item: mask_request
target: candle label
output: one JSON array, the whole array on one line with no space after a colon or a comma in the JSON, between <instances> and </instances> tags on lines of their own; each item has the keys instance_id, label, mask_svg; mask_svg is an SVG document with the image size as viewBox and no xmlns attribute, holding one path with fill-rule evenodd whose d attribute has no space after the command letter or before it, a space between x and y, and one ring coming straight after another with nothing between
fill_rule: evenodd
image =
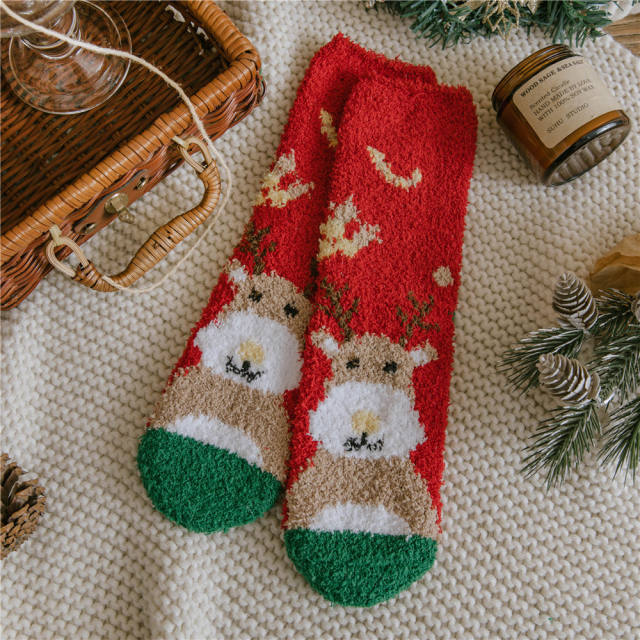
<instances>
[{"instance_id":1,"label":"candle label","mask_svg":"<svg viewBox=\"0 0 640 640\"><path fill-rule=\"evenodd\" d=\"M593 68L580 56L573 56L548 66L515 90L512 101L547 148L552 148L568 135L593 119L611 111L621 109L619 104Z\"/></svg>"}]
</instances>

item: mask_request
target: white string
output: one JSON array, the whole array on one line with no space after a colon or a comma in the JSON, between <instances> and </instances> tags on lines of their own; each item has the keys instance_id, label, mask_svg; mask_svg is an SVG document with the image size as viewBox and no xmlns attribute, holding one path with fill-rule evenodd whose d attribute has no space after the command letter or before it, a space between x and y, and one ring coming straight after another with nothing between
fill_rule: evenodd
<instances>
[{"instance_id":1,"label":"white string","mask_svg":"<svg viewBox=\"0 0 640 640\"><path fill-rule=\"evenodd\" d=\"M76 39L39 25L24 18L10 9L4 0L0 0L0 8L10 17L22 24L37 32L62 41L74 46L101 54L124 58L141 65L164 80L166 84L175 90L188 109L193 121L207 146L218 163L223 167L226 178L222 201L215 216L212 216L204 231L185 255L155 283L147 287L135 288L123 287L106 276L101 277L112 286L120 290L132 293L147 293L159 286L179 268L191 255L196 248L204 239L223 211L229 199L232 186L232 177L231 172L223 157L214 146L201 119L197 114L195 106L179 84L169 77L161 70L142 58L130 53L116 49L96 45Z\"/></svg>"}]
</instances>

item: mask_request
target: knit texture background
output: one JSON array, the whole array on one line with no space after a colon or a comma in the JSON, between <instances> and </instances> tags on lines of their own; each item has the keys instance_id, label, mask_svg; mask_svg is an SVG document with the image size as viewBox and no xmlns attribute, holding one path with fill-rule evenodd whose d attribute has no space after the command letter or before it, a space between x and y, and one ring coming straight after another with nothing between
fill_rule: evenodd
<instances>
[{"instance_id":1,"label":"knit texture background","mask_svg":"<svg viewBox=\"0 0 640 640\"><path fill-rule=\"evenodd\" d=\"M497 80L523 57L549 43L536 34L475 42L444 51L415 40L405 23L389 15L365 11L360 3L338 4L224 3L230 15L260 50L268 91L262 106L216 144L234 170L233 198L217 229L165 286L145 295L96 294L53 274L18 308L2 316L2 449L38 475L47 492L47 511L32 538L2 563L2 638L170 638L174 639L315 638L634 638L640 633L640 491L598 470L592 458L562 487L545 494L540 477L528 481L519 473L521 448L550 403L542 394L519 398L494 370L499 353L528 330L552 323L551 286L565 269L584 277L595 259L625 235L640 230L639 175L640 169L640 62L607 36L581 50L621 100L635 127L627 141L613 156L574 183L555 189L538 186L496 123L489 99ZM473 94L478 116L478 140L464 243L442 497L443 535L434 567L424 578L390 601L363 611L333 606L308 587L286 555L280 532L280 506L249 526L208 537L178 528L152 509L137 472L135 456L144 425L227 258L240 238L263 175L272 161L297 88L313 53L340 30L362 45L415 64L431 64L440 83L466 85ZM134 205L137 225L115 223L85 246L90 258L109 273L121 268L154 227L197 202L200 192L194 172L184 166ZM183 254L183 247L148 279L152 280Z\"/></svg>"}]
</instances>

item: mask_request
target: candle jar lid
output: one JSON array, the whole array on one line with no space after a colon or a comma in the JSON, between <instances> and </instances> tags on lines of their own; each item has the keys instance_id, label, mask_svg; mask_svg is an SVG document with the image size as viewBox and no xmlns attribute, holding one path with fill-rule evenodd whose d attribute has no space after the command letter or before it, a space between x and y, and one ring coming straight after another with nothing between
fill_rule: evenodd
<instances>
[{"instance_id":1,"label":"candle jar lid","mask_svg":"<svg viewBox=\"0 0 640 640\"><path fill-rule=\"evenodd\" d=\"M547 66L555 61L565 59L571 56L575 55L568 46L561 44L555 44L546 47L530 55L515 66L500 80L493 92L491 100L494 111L499 114L501 109L517 88L534 75Z\"/></svg>"},{"instance_id":2,"label":"candle jar lid","mask_svg":"<svg viewBox=\"0 0 640 640\"><path fill-rule=\"evenodd\" d=\"M584 59L565 45L551 45L532 54L509 71L497 85L492 95L492 103L497 120L517 149L542 182L548 185L559 185L574 179L586 172L605 158L626 138L630 129L629 119L597 73Z\"/></svg>"}]
</instances>

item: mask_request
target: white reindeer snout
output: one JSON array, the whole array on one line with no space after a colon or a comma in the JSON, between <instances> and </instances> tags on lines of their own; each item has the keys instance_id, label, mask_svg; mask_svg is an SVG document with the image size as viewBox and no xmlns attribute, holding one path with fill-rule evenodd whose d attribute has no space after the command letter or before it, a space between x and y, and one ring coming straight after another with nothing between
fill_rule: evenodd
<instances>
[{"instance_id":1,"label":"white reindeer snout","mask_svg":"<svg viewBox=\"0 0 640 640\"><path fill-rule=\"evenodd\" d=\"M397 456L405 457L419 444L425 440L424 430L408 396L404 393L387 385L362 382L347 382L331 388L328 394L315 411L310 412L310 433L329 453L338 456L373 459Z\"/></svg>"},{"instance_id":2,"label":"white reindeer snout","mask_svg":"<svg viewBox=\"0 0 640 640\"><path fill-rule=\"evenodd\" d=\"M293 333L285 326L272 319L263 317L251 312L240 311L224 314L200 330L193 343L202 351L202 363L217 374L260 391L281 394L286 390L296 388L299 384L302 361L300 356L298 341Z\"/></svg>"}]
</instances>

